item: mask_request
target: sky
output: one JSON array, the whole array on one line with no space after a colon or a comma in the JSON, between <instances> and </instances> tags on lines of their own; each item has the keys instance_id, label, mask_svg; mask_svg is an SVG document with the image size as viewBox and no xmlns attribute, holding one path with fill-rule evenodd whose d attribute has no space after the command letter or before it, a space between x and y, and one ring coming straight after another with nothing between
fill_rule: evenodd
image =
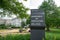
<instances>
[{"instance_id":1,"label":"sky","mask_svg":"<svg viewBox=\"0 0 60 40\"><path fill-rule=\"evenodd\" d=\"M26 1L20 0L18 1L23 3L25 7L32 9L38 9L38 8L42 3L44 0L30 0ZM60 6L60 0L54 0L56 5L59 6ZM31 12L29 11L26 13L31 14Z\"/></svg>"},{"instance_id":2,"label":"sky","mask_svg":"<svg viewBox=\"0 0 60 40\"><path fill-rule=\"evenodd\" d=\"M58 6L60 6L60 0L55 0L55 4Z\"/></svg>"},{"instance_id":3,"label":"sky","mask_svg":"<svg viewBox=\"0 0 60 40\"><path fill-rule=\"evenodd\" d=\"M31 9L38 9L38 8L42 3L44 0L28 0L27 2L22 0L18 0L21 2L27 7ZM60 0L54 0L56 5L59 6L60 6Z\"/></svg>"}]
</instances>

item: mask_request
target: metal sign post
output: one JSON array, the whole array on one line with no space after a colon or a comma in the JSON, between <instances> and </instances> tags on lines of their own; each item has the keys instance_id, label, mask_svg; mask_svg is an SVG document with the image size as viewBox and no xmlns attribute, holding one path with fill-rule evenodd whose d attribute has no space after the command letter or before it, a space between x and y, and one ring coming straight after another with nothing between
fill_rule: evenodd
<instances>
[{"instance_id":1,"label":"metal sign post","mask_svg":"<svg viewBox=\"0 0 60 40\"><path fill-rule=\"evenodd\" d=\"M31 22L30 26L31 30L31 40L43 40L45 37L45 14L43 10L36 9L32 9L31 12Z\"/></svg>"}]
</instances>

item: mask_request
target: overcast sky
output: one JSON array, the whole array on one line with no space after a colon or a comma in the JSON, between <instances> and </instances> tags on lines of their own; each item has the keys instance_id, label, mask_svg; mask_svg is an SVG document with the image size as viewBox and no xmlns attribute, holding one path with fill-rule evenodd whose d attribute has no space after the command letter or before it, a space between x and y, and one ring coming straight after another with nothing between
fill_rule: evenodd
<instances>
[{"instance_id":1,"label":"overcast sky","mask_svg":"<svg viewBox=\"0 0 60 40\"><path fill-rule=\"evenodd\" d=\"M22 1L25 6L31 9L36 9L41 5L44 0L28 0L27 2L22 0L18 0L21 2ZM56 5L59 6L60 6L60 0L54 0Z\"/></svg>"},{"instance_id":2,"label":"overcast sky","mask_svg":"<svg viewBox=\"0 0 60 40\"><path fill-rule=\"evenodd\" d=\"M38 8L42 3L44 0L28 0L27 2L22 0L18 0L23 3L25 7L27 7L31 9L38 9ZM54 0L56 5L59 6L60 6L60 0ZM30 14L30 11L28 11L28 14Z\"/></svg>"}]
</instances>

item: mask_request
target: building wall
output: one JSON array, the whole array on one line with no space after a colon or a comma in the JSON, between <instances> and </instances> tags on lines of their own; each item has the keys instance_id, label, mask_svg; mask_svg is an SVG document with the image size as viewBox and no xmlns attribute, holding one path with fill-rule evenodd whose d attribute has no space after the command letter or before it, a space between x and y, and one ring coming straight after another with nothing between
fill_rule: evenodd
<instances>
[{"instance_id":1,"label":"building wall","mask_svg":"<svg viewBox=\"0 0 60 40\"><path fill-rule=\"evenodd\" d=\"M0 24L4 24L5 20L0 19Z\"/></svg>"},{"instance_id":2,"label":"building wall","mask_svg":"<svg viewBox=\"0 0 60 40\"><path fill-rule=\"evenodd\" d=\"M13 19L11 22L11 25L15 25L17 27L21 26L21 20L16 18L17 19Z\"/></svg>"},{"instance_id":3,"label":"building wall","mask_svg":"<svg viewBox=\"0 0 60 40\"><path fill-rule=\"evenodd\" d=\"M21 26L21 20L17 18L13 18L15 19L0 19L0 24L11 25L17 26L15 27Z\"/></svg>"}]
</instances>

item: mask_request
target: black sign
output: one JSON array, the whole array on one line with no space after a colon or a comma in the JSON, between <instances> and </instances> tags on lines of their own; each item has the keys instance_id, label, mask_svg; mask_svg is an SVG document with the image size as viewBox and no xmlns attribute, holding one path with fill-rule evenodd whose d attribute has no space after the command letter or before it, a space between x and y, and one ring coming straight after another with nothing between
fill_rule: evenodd
<instances>
[{"instance_id":1,"label":"black sign","mask_svg":"<svg viewBox=\"0 0 60 40\"><path fill-rule=\"evenodd\" d=\"M44 28L45 24L45 14L43 10L36 9L32 9L31 12L31 26L35 26L33 27L37 26L39 27L43 26Z\"/></svg>"}]
</instances>

